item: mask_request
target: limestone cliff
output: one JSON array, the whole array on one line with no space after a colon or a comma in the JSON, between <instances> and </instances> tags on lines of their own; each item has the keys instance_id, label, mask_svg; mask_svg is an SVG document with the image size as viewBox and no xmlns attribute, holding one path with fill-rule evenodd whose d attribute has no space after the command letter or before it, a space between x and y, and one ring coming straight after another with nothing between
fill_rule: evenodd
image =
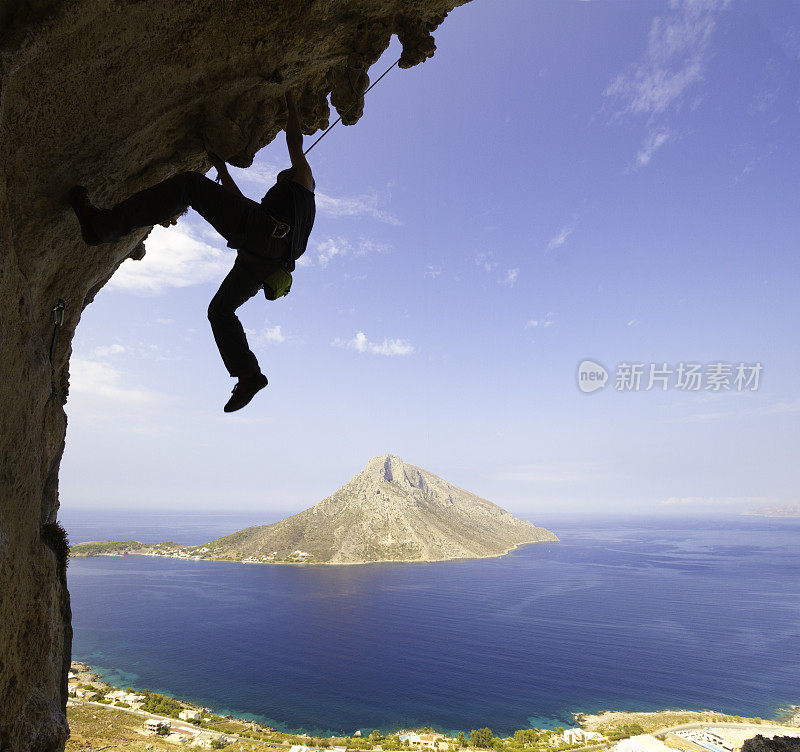
<instances>
[{"instance_id":1,"label":"limestone cliff","mask_svg":"<svg viewBox=\"0 0 800 752\"><path fill-rule=\"evenodd\" d=\"M202 141L236 166L249 166L257 150L272 140L284 124L283 94L289 87L300 91L300 114L309 135L329 122L328 98L349 125L361 116L368 69L396 34L404 47L400 67L415 65L434 54L432 32L459 0L37 0L0 0L0 416L0 750L33 752L62 749L68 732L64 713L71 638L64 537L57 525L58 471L65 440L69 358L73 333L83 310L126 257L143 253L144 230L119 244L85 247L64 198L69 186L82 182L100 204L111 204L182 169L207 170ZM63 327L51 355L53 308L61 298L65 303Z\"/></svg>"}]
</instances>

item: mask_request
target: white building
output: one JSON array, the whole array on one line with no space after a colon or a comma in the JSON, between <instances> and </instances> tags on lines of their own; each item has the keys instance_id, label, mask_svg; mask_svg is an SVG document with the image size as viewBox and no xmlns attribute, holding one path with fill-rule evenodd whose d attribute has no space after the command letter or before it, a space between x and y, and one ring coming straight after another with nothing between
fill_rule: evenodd
<instances>
[{"instance_id":1,"label":"white building","mask_svg":"<svg viewBox=\"0 0 800 752\"><path fill-rule=\"evenodd\" d=\"M735 752L736 746L729 740L719 733L715 729L705 728L699 729L687 729L675 731L674 735L679 736L692 742L706 749L715 750L718 752Z\"/></svg>"},{"instance_id":2,"label":"white building","mask_svg":"<svg viewBox=\"0 0 800 752\"><path fill-rule=\"evenodd\" d=\"M290 752L312 752L312 751L309 747L302 745L294 745L290 748Z\"/></svg>"},{"instance_id":3,"label":"white building","mask_svg":"<svg viewBox=\"0 0 800 752\"><path fill-rule=\"evenodd\" d=\"M562 736L565 743L572 744L585 743L594 740L603 740L605 737L600 733L592 731L586 731L580 728L572 728L564 731Z\"/></svg>"},{"instance_id":4,"label":"white building","mask_svg":"<svg viewBox=\"0 0 800 752\"><path fill-rule=\"evenodd\" d=\"M675 752L673 750L650 734L636 735L620 741L613 748L615 752Z\"/></svg>"},{"instance_id":5,"label":"white building","mask_svg":"<svg viewBox=\"0 0 800 752\"><path fill-rule=\"evenodd\" d=\"M440 734L420 734L413 731L398 735L401 741L408 741L409 745L417 746L421 748L434 749L438 748L439 744L439 740L444 738L444 735Z\"/></svg>"},{"instance_id":6,"label":"white building","mask_svg":"<svg viewBox=\"0 0 800 752\"><path fill-rule=\"evenodd\" d=\"M201 711L196 710L185 709L179 712L179 718L183 720L201 720Z\"/></svg>"}]
</instances>

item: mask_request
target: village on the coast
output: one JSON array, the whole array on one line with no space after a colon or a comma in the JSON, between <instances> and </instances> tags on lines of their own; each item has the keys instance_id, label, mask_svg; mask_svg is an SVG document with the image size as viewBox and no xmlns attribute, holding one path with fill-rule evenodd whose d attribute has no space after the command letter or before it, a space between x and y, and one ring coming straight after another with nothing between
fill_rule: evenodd
<instances>
[{"instance_id":1,"label":"village on the coast","mask_svg":"<svg viewBox=\"0 0 800 752\"><path fill-rule=\"evenodd\" d=\"M152 741L142 749L153 750L185 746L211 749L248 750L278 748L287 752L391 752L395 750L446 752L488 750L492 752L515 752L520 749L535 752L560 752L564 750L631 752L740 752L745 741L756 736L796 738L800 747L800 706L788 707L777 721L730 716L710 711L662 711L658 713L603 713L596 715L575 715L575 727L550 729L521 729L506 738L496 736L488 728L448 735L429 728L404 730L385 735L376 730L366 735L358 729L349 736L313 737L307 734L289 734L250 720L221 716L208 709L146 690L120 689L107 683L88 665L75 660L68 675L69 707L73 714L93 710L127 714L123 726L133 734Z\"/></svg>"}]
</instances>

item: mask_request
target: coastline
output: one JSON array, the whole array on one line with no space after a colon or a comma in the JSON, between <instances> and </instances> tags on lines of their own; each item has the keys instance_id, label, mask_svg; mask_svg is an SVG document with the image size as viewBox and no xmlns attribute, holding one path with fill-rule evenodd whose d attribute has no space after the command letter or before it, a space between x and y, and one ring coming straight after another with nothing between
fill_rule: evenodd
<instances>
[{"instance_id":1,"label":"coastline","mask_svg":"<svg viewBox=\"0 0 800 752\"><path fill-rule=\"evenodd\" d=\"M479 556L470 556L435 559L381 559L352 562L325 562L302 560L258 560L250 558L237 559L208 556L186 555L170 552L159 552L148 550L90 553L70 551L70 558L87 558L141 556L203 562L220 562L240 564L306 566L359 566L379 564L422 564L493 559L499 558L525 546L561 542L556 536L553 540L530 541L515 544L501 553ZM88 541L82 543L74 544L73 548L80 546L104 543L128 543L113 541ZM142 548L165 545L166 544L142 544Z\"/></svg>"},{"instance_id":2,"label":"coastline","mask_svg":"<svg viewBox=\"0 0 800 752\"><path fill-rule=\"evenodd\" d=\"M728 714L708 709L664 709L656 711L601 710L591 713L571 712L574 726L590 733L599 733L607 739L635 735L624 730L640 733L661 733L664 729L690 727L700 724L722 724L796 728L800 738L800 705L776 708L772 718L756 718ZM192 711L201 711L216 719L214 725L226 724L242 726L242 730L257 728L260 732L282 742L290 741L305 744L310 740L326 740L331 743L362 738L371 731L371 727L356 729L350 736L339 733L310 734L304 729L287 729L285 724L253 714L234 715L188 700L157 692L151 692L155 695L166 697ZM113 670L93 666L83 661L73 659L70 671L72 688L89 682L110 692L133 689L134 693L145 693L151 690L114 683L107 678ZM446 729L429 724L423 728L453 739L461 731L469 736L470 729ZM546 734L553 734L557 729L529 727ZM406 731L399 729L384 730L388 736ZM622 736L617 732L623 728Z\"/></svg>"}]
</instances>

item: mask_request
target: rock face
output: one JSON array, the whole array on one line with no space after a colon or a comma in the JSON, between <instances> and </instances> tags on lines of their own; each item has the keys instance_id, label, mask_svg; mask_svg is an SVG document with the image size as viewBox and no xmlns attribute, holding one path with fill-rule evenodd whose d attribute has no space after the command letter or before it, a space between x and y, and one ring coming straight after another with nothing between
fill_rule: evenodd
<instances>
[{"instance_id":1,"label":"rock face","mask_svg":"<svg viewBox=\"0 0 800 752\"><path fill-rule=\"evenodd\" d=\"M283 96L288 87L300 92L300 116L309 135L328 123L328 97L348 125L360 118L368 69L396 33L403 46L400 68L418 64L434 54L431 32L461 0L32 0L0 0L0 416L0 750L62 750L68 732L64 714L71 639L64 536L57 526L58 471L65 440L68 367L73 333L83 310L126 257L142 255L145 230L116 245L85 247L64 198L70 185L84 183L100 205L108 205L181 170L208 170L201 141L235 165L248 166L257 150L272 140L285 123ZM63 327L51 355L53 308L61 298L65 303Z\"/></svg>"},{"instance_id":2,"label":"rock face","mask_svg":"<svg viewBox=\"0 0 800 752\"><path fill-rule=\"evenodd\" d=\"M371 459L365 469L332 495L307 510L272 525L251 527L205 545L214 557L260 559L273 555L280 560L291 558L295 551L301 551L311 563L349 564L383 561L425 561L498 556L521 544L559 540L550 531L519 519L496 505L417 467L406 464L396 455L388 454Z\"/></svg>"},{"instance_id":3,"label":"rock face","mask_svg":"<svg viewBox=\"0 0 800 752\"><path fill-rule=\"evenodd\" d=\"M766 738L761 735L758 735L753 738L745 741L742 746L741 752L800 752L800 739L786 736L770 738Z\"/></svg>"}]
</instances>

